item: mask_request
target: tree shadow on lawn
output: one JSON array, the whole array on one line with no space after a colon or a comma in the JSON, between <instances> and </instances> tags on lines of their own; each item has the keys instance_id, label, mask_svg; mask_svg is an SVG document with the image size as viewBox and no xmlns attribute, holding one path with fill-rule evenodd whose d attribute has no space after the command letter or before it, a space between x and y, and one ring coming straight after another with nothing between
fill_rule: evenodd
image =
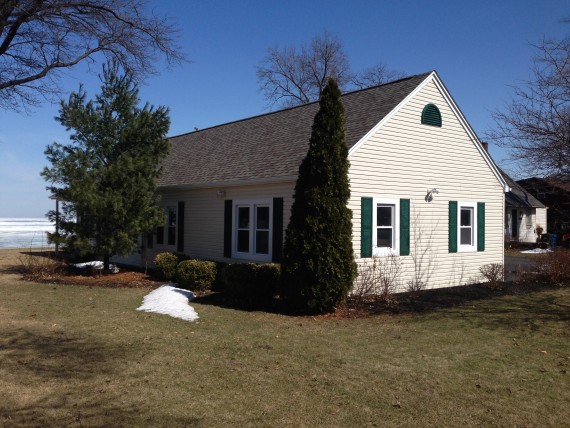
<instances>
[{"instance_id":1,"label":"tree shadow on lawn","mask_svg":"<svg viewBox=\"0 0 570 428\"><path fill-rule=\"evenodd\" d=\"M43 333L22 329L2 333L0 344L0 385L8 381L0 395L0 425L6 427L29 426L126 426L134 425L161 426L195 426L200 424L200 420L192 417L180 418L174 416L145 412L127 390L130 386L119 383L125 379L121 372L131 359L136 358L136 353L124 347L113 347L106 343L67 337L57 332ZM17 394L6 395L6 390L17 383Z\"/></svg>"}]
</instances>

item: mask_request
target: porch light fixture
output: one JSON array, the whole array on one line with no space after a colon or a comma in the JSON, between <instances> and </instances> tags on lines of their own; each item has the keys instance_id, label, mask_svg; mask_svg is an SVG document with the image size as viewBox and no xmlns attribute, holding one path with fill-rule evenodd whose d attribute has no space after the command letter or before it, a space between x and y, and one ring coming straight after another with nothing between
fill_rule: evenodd
<instances>
[{"instance_id":1,"label":"porch light fixture","mask_svg":"<svg viewBox=\"0 0 570 428\"><path fill-rule=\"evenodd\" d=\"M226 194L226 190L222 189L217 191L217 198L225 198Z\"/></svg>"},{"instance_id":2,"label":"porch light fixture","mask_svg":"<svg viewBox=\"0 0 570 428\"><path fill-rule=\"evenodd\" d=\"M429 203L430 202L433 200L433 194L439 194L439 190L437 188L427 189L427 193L424 199L425 199L425 201Z\"/></svg>"}]
</instances>

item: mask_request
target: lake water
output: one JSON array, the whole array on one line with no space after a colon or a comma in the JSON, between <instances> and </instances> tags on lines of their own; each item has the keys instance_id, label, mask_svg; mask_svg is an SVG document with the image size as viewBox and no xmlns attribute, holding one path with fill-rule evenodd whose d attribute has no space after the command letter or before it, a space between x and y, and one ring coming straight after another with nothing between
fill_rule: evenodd
<instances>
[{"instance_id":1,"label":"lake water","mask_svg":"<svg viewBox=\"0 0 570 428\"><path fill-rule=\"evenodd\" d=\"M31 248L48 247L46 232L55 232L55 225L45 218L0 218L0 248Z\"/></svg>"}]
</instances>

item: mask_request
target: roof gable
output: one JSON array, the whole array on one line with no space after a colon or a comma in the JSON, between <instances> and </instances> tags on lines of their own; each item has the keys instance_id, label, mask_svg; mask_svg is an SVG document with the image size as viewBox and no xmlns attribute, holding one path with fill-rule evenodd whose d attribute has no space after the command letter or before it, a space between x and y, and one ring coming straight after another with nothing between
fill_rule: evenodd
<instances>
[{"instance_id":1,"label":"roof gable","mask_svg":"<svg viewBox=\"0 0 570 428\"><path fill-rule=\"evenodd\" d=\"M500 169L500 171L504 178L507 184L510 187L510 191L506 193L505 198L506 204L515 207L523 207L546 208L544 204L538 200L518 183L511 178L510 176Z\"/></svg>"},{"instance_id":2,"label":"roof gable","mask_svg":"<svg viewBox=\"0 0 570 428\"><path fill-rule=\"evenodd\" d=\"M320 105L316 102L309 104L262 115L170 138L172 146L170 153L163 164L163 172L159 181L159 187L195 186L199 187L237 182L276 181L295 180L298 174L298 168L307 152L314 117ZM390 83L344 94L342 100L345 109L346 141L349 150L359 143L367 134L393 112L431 73L424 73L395 81Z\"/></svg>"},{"instance_id":3,"label":"roof gable","mask_svg":"<svg viewBox=\"0 0 570 428\"><path fill-rule=\"evenodd\" d=\"M483 146L476 134L455 102L453 98L435 71L424 75L425 79L406 96L386 115L357 142L356 144L349 148L349 156L358 150L373 135L389 120L408 104L415 96L431 82L433 82L442 95L443 98L472 142L474 146L479 152L492 172L507 193L508 187L503 176L487 151Z\"/></svg>"}]
</instances>

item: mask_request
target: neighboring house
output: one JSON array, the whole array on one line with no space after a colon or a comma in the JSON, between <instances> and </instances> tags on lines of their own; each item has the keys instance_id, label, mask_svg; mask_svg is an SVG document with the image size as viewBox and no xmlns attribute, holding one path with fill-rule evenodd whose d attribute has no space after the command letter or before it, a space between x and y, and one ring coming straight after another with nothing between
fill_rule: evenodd
<instances>
[{"instance_id":1,"label":"neighboring house","mask_svg":"<svg viewBox=\"0 0 570 428\"><path fill-rule=\"evenodd\" d=\"M547 233L547 207L524 188L505 173L504 171L500 170L510 190L505 196L505 230L504 234L506 242L536 243L538 236L535 229L542 227L542 233Z\"/></svg>"},{"instance_id":2,"label":"neighboring house","mask_svg":"<svg viewBox=\"0 0 570 428\"><path fill-rule=\"evenodd\" d=\"M549 232L564 234L570 232L570 184L564 181L553 178L540 178L535 177L517 181L518 183L526 188L535 197L543 203L548 206L548 228Z\"/></svg>"},{"instance_id":3,"label":"neighboring house","mask_svg":"<svg viewBox=\"0 0 570 428\"><path fill-rule=\"evenodd\" d=\"M353 214L353 245L357 262L363 263L375 255L387 261L386 255L394 255L401 264L398 282L402 289L421 273L428 287L444 287L469 283L480 278L479 267L492 263L504 263L503 229L505 181L436 73L429 72L371 88L344 94L342 100L345 110L346 142L349 149L351 198L348 205ZM160 251L179 251L192 257L230 262L268 262L281 260L284 232L288 222L299 165L307 152L314 117L318 110L318 103L311 103L170 138L172 150L165 162L158 190L169 222L148 240L143 256L148 262ZM132 255L131 261L141 263L141 256Z\"/></svg>"}]
</instances>

